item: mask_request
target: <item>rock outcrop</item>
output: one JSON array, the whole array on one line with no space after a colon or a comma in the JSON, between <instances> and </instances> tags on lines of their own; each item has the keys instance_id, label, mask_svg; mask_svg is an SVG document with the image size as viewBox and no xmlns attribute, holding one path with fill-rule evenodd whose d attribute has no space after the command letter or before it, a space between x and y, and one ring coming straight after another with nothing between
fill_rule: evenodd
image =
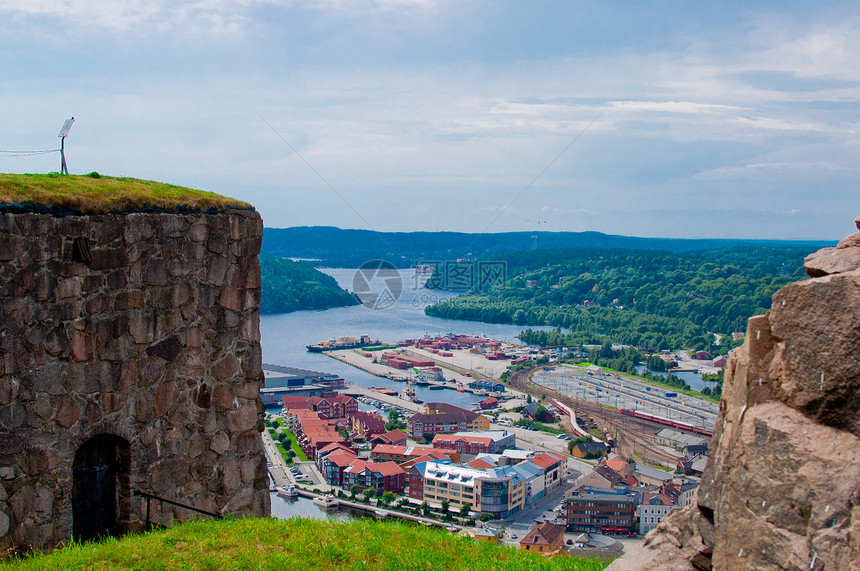
<instances>
[{"instance_id":1,"label":"rock outcrop","mask_svg":"<svg viewBox=\"0 0 860 571\"><path fill-rule=\"evenodd\" d=\"M843 239L836 248L825 248L807 257L805 267L812 279L788 285L774 294L772 308L766 315L750 318L744 346L729 359L712 448L696 504L672 513L638 546L610 566L608 570L686 570L727 569L860 570L860 233Z\"/></svg>"}]
</instances>

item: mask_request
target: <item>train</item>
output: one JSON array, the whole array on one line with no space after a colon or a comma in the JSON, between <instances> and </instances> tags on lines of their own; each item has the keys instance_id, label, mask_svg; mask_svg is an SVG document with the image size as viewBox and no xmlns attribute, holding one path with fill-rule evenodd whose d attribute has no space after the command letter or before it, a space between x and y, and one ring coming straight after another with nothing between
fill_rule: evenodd
<instances>
[{"instance_id":1,"label":"train","mask_svg":"<svg viewBox=\"0 0 860 571\"><path fill-rule=\"evenodd\" d=\"M672 420L637 411L627 408L621 408L620 412L626 415L671 427L692 432L698 434L710 437L713 437L713 430L707 428L695 426L687 423Z\"/></svg>"}]
</instances>

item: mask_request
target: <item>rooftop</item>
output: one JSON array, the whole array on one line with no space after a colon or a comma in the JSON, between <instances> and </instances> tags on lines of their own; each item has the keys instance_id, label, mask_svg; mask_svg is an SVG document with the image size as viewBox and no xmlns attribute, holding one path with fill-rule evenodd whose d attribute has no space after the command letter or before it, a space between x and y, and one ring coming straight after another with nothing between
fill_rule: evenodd
<instances>
[{"instance_id":1,"label":"rooftop","mask_svg":"<svg viewBox=\"0 0 860 571\"><path fill-rule=\"evenodd\" d=\"M88 175L30 174L0 174L0 204L21 206L24 211L42 211L28 206L57 207L54 211L89 214L94 213L129 212L151 209L173 211L180 210L193 211L222 210L230 208L253 210L250 204L213 193L169 184L132 178L102 176L95 172Z\"/></svg>"}]
</instances>

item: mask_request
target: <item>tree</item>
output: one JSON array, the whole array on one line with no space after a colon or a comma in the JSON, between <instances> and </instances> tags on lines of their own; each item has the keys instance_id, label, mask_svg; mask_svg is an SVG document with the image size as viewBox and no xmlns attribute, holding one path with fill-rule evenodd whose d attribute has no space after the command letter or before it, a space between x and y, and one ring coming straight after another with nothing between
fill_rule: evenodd
<instances>
[{"instance_id":1,"label":"tree","mask_svg":"<svg viewBox=\"0 0 860 571\"><path fill-rule=\"evenodd\" d=\"M385 505L389 505L396 498L396 494L391 491L385 491L379 499L379 503Z\"/></svg>"},{"instance_id":2,"label":"tree","mask_svg":"<svg viewBox=\"0 0 860 571\"><path fill-rule=\"evenodd\" d=\"M430 517L431 513L431 509L429 505L426 501L423 501L419 508L425 517Z\"/></svg>"},{"instance_id":3,"label":"tree","mask_svg":"<svg viewBox=\"0 0 860 571\"><path fill-rule=\"evenodd\" d=\"M526 402L530 404L532 402L532 398L530 394L528 396L527 394Z\"/></svg>"},{"instance_id":4,"label":"tree","mask_svg":"<svg viewBox=\"0 0 860 571\"><path fill-rule=\"evenodd\" d=\"M462 505L460 509L459 515L463 518L467 517L472 508L472 504L467 502Z\"/></svg>"},{"instance_id":5,"label":"tree","mask_svg":"<svg viewBox=\"0 0 860 571\"><path fill-rule=\"evenodd\" d=\"M369 502L371 497L372 497L377 494L376 493L376 489L372 487L367 487L362 493L364 497L364 502Z\"/></svg>"},{"instance_id":6,"label":"tree","mask_svg":"<svg viewBox=\"0 0 860 571\"><path fill-rule=\"evenodd\" d=\"M359 490L359 488L356 484L352 484L349 489L350 494L352 499L356 499L355 498Z\"/></svg>"},{"instance_id":7,"label":"tree","mask_svg":"<svg viewBox=\"0 0 860 571\"><path fill-rule=\"evenodd\" d=\"M447 513L449 512L450 504L449 500L445 499L443 499L441 504L442 510L443 513Z\"/></svg>"},{"instance_id":8,"label":"tree","mask_svg":"<svg viewBox=\"0 0 860 571\"><path fill-rule=\"evenodd\" d=\"M479 521L483 522L487 522L493 518L492 514L488 512L481 512L478 517Z\"/></svg>"}]
</instances>

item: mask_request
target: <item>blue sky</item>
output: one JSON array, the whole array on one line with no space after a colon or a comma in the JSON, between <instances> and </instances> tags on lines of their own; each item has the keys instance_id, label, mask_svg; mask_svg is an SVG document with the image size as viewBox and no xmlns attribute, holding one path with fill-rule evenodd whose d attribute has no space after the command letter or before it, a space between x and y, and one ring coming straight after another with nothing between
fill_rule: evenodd
<instances>
[{"instance_id":1,"label":"blue sky","mask_svg":"<svg viewBox=\"0 0 860 571\"><path fill-rule=\"evenodd\" d=\"M64 118L77 118L66 146L70 171L153 179L217 192L253 202L269 227L323 225L391 231L596 231L637 236L800 239L837 239L851 232L860 209L860 8L856 2L625 2L421 0L274 0L122 1L0 0L0 150L54 148ZM47 172L59 169L59 156L0 158L0 172Z\"/></svg>"}]
</instances>

